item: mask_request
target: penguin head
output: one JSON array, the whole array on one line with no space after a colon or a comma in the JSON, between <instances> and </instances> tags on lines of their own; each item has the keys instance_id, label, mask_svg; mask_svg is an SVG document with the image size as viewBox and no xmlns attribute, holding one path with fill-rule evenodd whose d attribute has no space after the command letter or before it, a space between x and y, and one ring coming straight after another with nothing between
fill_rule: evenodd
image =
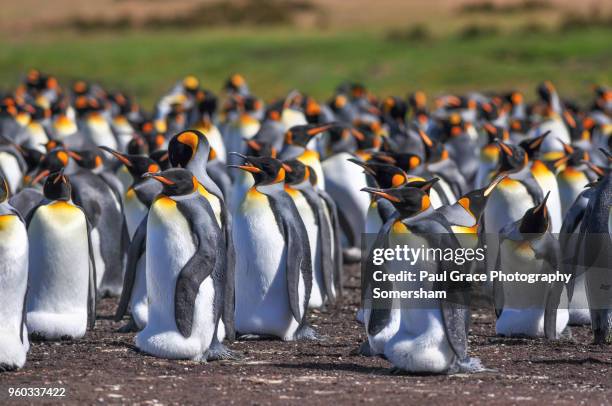
<instances>
[{"instance_id":1,"label":"penguin head","mask_svg":"<svg viewBox=\"0 0 612 406\"><path fill-rule=\"evenodd\" d=\"M209 143L205 135L197 130L187 130L175 135L170 141L168 148L168 153L171 165L174 167L186 167L192 161L196 161L200 165L206 165L207 161L216 159L216 153Z\"/></svg>"},{"instance_id":2,"label":"penguin head","mask_svg":"<svg viewBox=\"0 0 612 406\"><path fill-rule=\"evenodd\" d=\"M364 162L357 159L350 158L349 161L358 165L364 168L364 172L372 176L380 188L384 189L401 187L407 183L408 178L405 172L401 169L395 166L385 163L376 162L374 161Z\"/></svg>"},{"instance_id":3,"label":"penguin head","mask_svg":"<svg viewBox=\"0 0 612 406\"><path fill-rule=\"evenodd\" d=\"M498 140L497 143L500 148L500 164L498 169L498 173L510 173L517 172L524 168L528 161L528 156L525 150L518 146L507 144L502 141Z\"/></svg>"},{"instance_id":4,"label":"penguin head","mask_svg":"<svg viewBox=\"0 0 612 406\"><path fill-rule=\"evenodd\" d=\"M8 200L9 196L9 189L8 184L5 178L0 174L0 203L3 203Z\"/></svg>"},{"instance_id":5,"label":"penguin head","mask_svg":"<svg viewBox=\"0 0 612 406\"><path fill-rule=\"evenodd\" d=\"M52 139L51 139L46 143L42 145L45 147L46 152L52 151L53 149L60 148L64 148L64 144L60 141Z\"/></svg>"},{"instance_id":6,"label":"penguin head","mask_svg":"<svg viewBox=\"0 0 612 406\"><path fill-rule=\"evenodd\" d=\"M91 150L81 150L79 151L71 150L67 153L74 159L78 166L87 169L92 170L103 167L104 161L101 155L95 151Z\"/></svg>"},{"instance_id":7,"label":"penguin head","mask_svg":"<svg viewBox=\"0 0 612 406\"><path fill-rule=\"evenodd\" d=\"M596 99L594 105L595 109L603 111L608 113L612 112L612 89L601 86L595 86Z\"/></svg>"},{"instance_id":8,"label":"penguin head","mask_svg":"<svg viewBox=\"0 0 612 406\"><path fill-rule=\"evenodd\" d=\"M396 166L397 167L408 173L414 170L419 167L422 163L422 158L418 155L410 153L404 152L381 152L373 154L373 160L378 162L385 163Z\"/></svg>"},{"instance_id":9,"label":"penguin head","mask_svg":"<svg viewBox=\"0 0 612 406\"><path fill-rule=\"evenodd\" d=\"M148 172L143 174L142 177L154 179L162 184L162 194L170 197L173 196L179 196L191 194L196 191L199 185L198 181L189 170L181 168L172 168L159 172Z\"/></svg>"},{"instance_id":10,"label":"penguin head","mask_svg":"<svg viewBox=\"0 0 612 406\"><path fill-rule=\"evenodd\" d=\"M537 91L538 95L542 101L546 104L547 108L547 113L549 114L553 112L560 113L562 109L561 102L556 90L555 86L549 81L545 81L538 86Z\"/></svg>"},{"instance_id":11,"label":"penguin head","mask_svg":"<svg viewBox=\"0 0 612 406\"><path fill-rule=\"evenodd\" d=\"M365 135L360 131L348 125L340 125L332 127L328 131L330 152L329 150L330 155L333 154L343 152L347 152L351 153L356 151L358 147L358 143L365 140Z\"/></svg>"},{"instance_id":12,"label":"penguin head","mask_svg":"<svg viewBox=\"0 0 612 406\"><path fill-rule=\"evenodd\" d=\"M280 183L285 181L285 174L292 170L288 165L284 165L281 161L271 157L264 157L242 156L245 160L244 165L228 165L228 167L233 167L243 170L252 174L256 186L261 185L266 185Z\"/></svg>"},{"instance_id":13,"label":"penguin head","mask_svg":"<svg viewBox=\"0 0 612 406\"><path fill-rule=\"evenodd\" d=\"M224 89L229 93L236 93L238 94L247 95L249 92L247 83L243 76L237 73L230 75L225 84Z\"/></svg>"},{"instance_id":14,"label":"penguin head","mask_svg":"<svg viewBox=\"0 0 612 406\"><path fill-rule=\"evenodd\" d=\"M199 80L194 76L192 75L188 75L183 79L182 84L183 88L185 92L191 94L195 94L198 90L200 86Z\"/></svg>"},{"instance_id":15,"label":"penguin head","mask_svg":"<svg viewBox=\"0 0 612 406\"><path fill-rule=\"evenodd\" d=\"M129 142L127 146L127 150L128 154L137 155L148 154L149 150L148 145L145 141L141 136L135 134Z\"/></svg>"},{"instance_id":16,"label":"penguin head","mask_svg":"<svg viewBox=\"0 0 612 406\"><path fill-rule=\"evenodd\" d=\"M82 80L80 80L73 83L72 90L75 95L80 96L84 95L88 93L90 89L90 85L86 82Z\"/></svg>"},{"instance_id":17,"label":"penguin head","mask_svg":"<svg viewBox=\"0 0 612 406\"><path fill-rule=\"evenodd\" d=\"M45 156L45 155L38 150L15 144L16 148L18 149L25 161L28 167L28 172L33 170L38 167L41 163Z\"/></svg>"},{"instance_id":18,"label":"penguin head","mask_svg":"<svg viewBox=\"0 0 612 406\"><path fill-rule=\"evenodd\" d=\"M316 124L320 122L321 116L321 106L316 100L311 97L306 97L304 104L304 113L309 124Z\"/></svg>"},{"instance_id":19,"label":"penguin head","mask_svg":"<svg viewBox=\"0 0 612 406\"><path fill-rule=\"evenodd\" d=\"M471 191L461 197L457 202L460 205L478 222L480 221L488 199L497 185L508 175L502 174L492 180L488 186Z\"/></svg>"},{"instance_id":20,"label":"penguin head","mask_svg":"<svg viewBox=\"0 0 612 406\"><path fill-rule=\"evenodd\" d=\"M448 152L442 143L432 139L422 130L418 130L419 135L423 143L425 151L425 158L426 162L432 163L441 161L449 158Z\"/></svg>"},{"instance_id":21,"label":"penguin head","mask_svg":"<svg viewBox=\"0 0 612 406\"><path fill-rule=\"evenodd\" d=\"M449 139L453 137L457 137L465 133L466 125L461 115L457 112L452 112L446 119L442 121L442 128L445 139Z\"/></svg>"},{"instance_id":22,"label":"penguin head","mask_svg":"<svg viewBox=\"0 0 612 406\"><path fill-rule=\"evenodd\" d=\"M519 143L520 147L524 149L530 159L535 158L538 154L541 146L545 138L550 134L551 134L551 130L548 130L537 137L525 140Z\"/></svg>"},{"instance_id":23,"label":"penguin head","mask_svg":"<svg viewBox=\"0 0 612 406\"><path fill-rule=\"evenodd\" d=\"M245 142L247 145L247 155L252 156L257 156L261 157L268 156L273 158L277 158L277 150L273 147L271 143L269 143L253 139L245 140Z\"/></svg>"},{"instance_id":24,"label":"penguin head","mask_svg":"<svg viewBox=\"0 0 612 406\"><path fill-rule=\"evenodd\" d=\"M354 135L357 142L357 147L359 151L369 150L367 151L375 150L379 150L382 145L381 135L382 131L381 123L377 121L367 121L355 120L353 124L356 128L354 129L355 133Z\"/></svg>"},{"instance_id":25,"label":"penguin head","mask_svg":"<svg viewBox=\"0 0 612 406\"><path fill-rule=\"evenodd\" d=\"M494 144L497 139L499 139L504 142L509 141L510 137L509 132L500 126L496 126L488 122L483 124L483 128L487 137L488 144Z\"/></svg>"},{"instance_id":26,"label":"penguin head","mask_svg":"<svg viewBox=\"0 0 612 406\"><path fill-rule=\"evenodd\" d=\"M284 140L286 145L292 145L306 148L305 147L311 139L317 135L330 129L334 126L330 124L325 125L318 126L312 125L299 125L291 127L285 134Z\"/></svg>"},{"instance_id":27,"label":"penguin head","mask_svg":"<svg viewBox=\"0 0 612 406\"><path fill-rule=\"evenodd\" d=\"M572 146L561 141L566 155L556 160L553 164L555 168L559 169L563 167L575 167L580 166L586 162L590 161L590 155L587 151L577 147Z\"/></svg>"},{"instance_id":28,"label":"penguin head","mask_svg":"<svg viewBox=\"0 0 612 406\"><path fill-rule=\"evenodd\" d=\"M217 110L218 104L218 100L216 95L212 92L208 90L203 89L199 89L196 93L196 97L198 109L201 114L206 118L210 119L214 115Z\"/></svg>"},{"instance_id":29,"label":"penguin head","mask_svg":"<svg viewBox=\"0 0 612 406\"><path fill-rule=\"evenodd\" d=\"M70 156L69 152L60 148L58 148L53 150L46 154L40 163L38 172L36 176L32 179L32 184L36 184L46 177L52 173L58 172L63 169L67 167L71 162Z\"/></svg>"},{"instance_id":30,"label":"penguin head","mask_svg":"<svg viewBox=\"0 0 612 406\"><path fill-rule=\"evenodd\" d=\"M156 173L161 171L160 166L152 159L143 155L133 155L123 154L110 148L101 145L99 148L111 154L126 167L135 182L139 181L145 173Z\"/></svg>"},{"instance_id":31,"label":"penguin head","mask_svg":"<svg viewBox=\"0 0 612 406\"><path fill-rule=\"evenodd\" d=\"M381 107L381 110L384 115L386 115L392 119L400 122L404 121L408 109L407 105L401 98L397 97L388 97L383 100Z\"/></svg>"},{"instance_id":32,"label":"penguin head","mask_svg":"<svg viewBox=\"0 0 612 406\"><path fill-rule=\"evenodd\" d=\"M548 211L546 205L547 200L550 194L550 190L544 198L542 202L534 207L527 210L520 221L519 230L522 234L542 234L548 230L550 221Z\"/></svg>"},{"instance_id":33,"label":"penguin head","mask_svg":"<svg viewBox=\"0 0 612 406\"><path fill-rule=\"evenodd\" d=\"M310 183L311 170L309 166L305 165L297 159L283 161L286 170L285 172L285 180L287 184L292 185L297 185L306 182ZM287 170L287 166L289 169L291 170Z\"/></svg>"},{"instance_id":34,"label":"penguin head","mask_svg":"<svg viewBox=\"0 0 612 406\"><path fill-rule=\"evenodd\" d=\"M43 187L43 192L45 197L50 200L57 201L55 200L68 201L71 199L71 185L68 179L64 174L64 170L62 169L55 172L50 173L47 177L45 183Z\"/></svg>"},{"instance_id":35,"label":"penguin head","mask_svg":"<svg viewBox=\"0 0 612 406\"><path fill-rule=\"evenodd\" d=\"M401 218L413 216L430 208L431 204L429 197L429 192L431 188L440 178L434 178L427 181L420 180L411 182L403 187L395 188L382 189L367 187L361 190L390 201L399 213Z\"/></svg>"},{"instance_id":36,"label":"penguin head","mask_svg":"<svg viewBox=\"0 0 612 406\"><path fill-rule=\"evenodd\" d=\"M427 98L426 94L422 91L418 90L408 96L408 104L414 115L415 115L419 112L425 112L427 108Z\"/></svg>"},{"instance_id":37,"label":"penguin head","mask_svg":"<svg viewBox=\"0 0 612 406\"><path fill-rule=\"evenodd\" d=\"M171 167L169 159L169 155L167 150L158 150L151 153L150 153L149 157L159 165L162 171L165 170L169 169Z\"/></svg>"}]
</instances>

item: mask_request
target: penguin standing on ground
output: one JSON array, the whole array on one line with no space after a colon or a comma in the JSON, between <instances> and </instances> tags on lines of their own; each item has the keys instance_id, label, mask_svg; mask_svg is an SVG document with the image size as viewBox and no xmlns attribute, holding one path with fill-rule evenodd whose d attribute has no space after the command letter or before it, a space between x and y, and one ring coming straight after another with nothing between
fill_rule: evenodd
<instances>
[{"instance_id":1,"label":"penguin standing on ground","mask_svg":"<svg viewBox=\"0 0 612 406\"><path fill-rule=\"evenodd\" d=\"M296 160L283 162L290 170L286 170L286 184L285 189L294 201L307 230L310 245L313 268L313 284L309 304L309 308L320 308L327 302L335 300L336 295L334 261L338 245L335 240L338 230L334 228L334 224L324 201L318 194L310 180L311 168Z\"/></svg>"},{"instance_id":2,"label":"penguin standing on ground","mask_svg":"<svg viewBox=\"0 0 612 406\"><path fill-rule=\"evenodd\" d=\"M583 241L579 255L585 278L586 293L588 298L594 340L595 344L612 344L612 297L609 292L612 285L612 243L611 239L612 233L612 178L609 172L599 180L592 188L582 222L580 233ZM609 162L612 162L612 155L604 150Z\"/></svg>"},{"instance_id":3,"label":"penguin standing on ground","mask_svg":"<svg viewBox=\"0 0 612 406\"><path fill-rule=\"evenodd\" d=\"M428 199L425 197L431 186L435 181L425 183L421 182L420 187L407 186L400 188L381 189L365 187L364 191L386 200L393 204L397 212L384 225L380 230L373 245L376 249L387 245L390 239L397 239L397 234L404 231L402 220L410 221L430 215L434 210L427 203ZM361 312L368 336L368 341L363 343L360 348L360 354L367 356L380 355L384 353L385 344L397 333L400 325L401 310L393 298L383 306L375 308L367 302ZM366 285L364 298L368 298L372 287ZM368 257L366 266L370 266L372 258ZM383 265L383 272L392 272ZM357 318L361 318L359 312ZM369 276L370 271L366 269Z\"/></svg>"},{"instance_id":4,"label":"penguin standing on ground","mask_svg":"<svg viewBox=\"0 0 612 406\"><path fill-rule=\"evenodd\" d=\"M13 207L8 203L9 193L8 183L0 174L0 372L17 369L23 367L29 347L28 335L25 323L25 302L28 278L28 238L26 229L23 219Z\"/></svg>"},{"instance_id":5,"label":"penguin standing on ground","mask_svg":"<svg viewBox=\"0 0 612 406\"><path fill-rule=\"evenodd\" d=\"M569 314L565 302L565 308L559 308L562 293L564 286L563 282L552 283L538 282L531 284L524 282L505 282L497 280L493 281L497 315L496 334L504 336L519 336L557 338L565 328L569 319ZM496 271L507 274L516 272L531 275L543 273L554 273L560 270L560 254L558 242L551 232L551 226L546 202L550 194L549 192L538 205L527 210L521 219L506 226L500 231L500 245L496 265Z\"/></svg>"},{"instance_id":6,"label":"penguin standing on ground","mask_svg":"<svg viewBox=\"0 0 612 406\"><path fill-rule=\"evenodd\" d=\"M201 194L210 204L218 224L225 236L227 258L225 262L227 278L228 281L234 281L235 258L232 231L232 215L228 210L224 196L220 188L212 179L208 172L211 168L208 164L211 159L215 159L215 151L210 145L206 137L201 132L194 130L188 130L177 134L170 140L168 154L170 162L173 167L186 168L194 175L202 187L198 189ZM225 304L226 308L223 313L223 321L219 330L222 338L226 334L230 339L234 339L233 322L234 291L229 290L225 292L226 299ZM228 283L227 288L231 289L233 283Z\"/></svg>"},{"instance_id":7,"label":"penguin standing on ground","mask_svg":"<svg viewBox=\"0 0 612 406\"><path fill-rule=\"evenodd\" d=\"M397 370L418 373L442 373L459 370L472 370L479 367L479 363L467 356L467 335L469 327L469 313L465 293L466 289L462 289L456 299L441 300L432 298L428 299L420 299L417 306L410 303L393 303L386 299L370 312L367 324L369 336L387 329L399 311L397 330L384 344L384 355L394 366ZM390 247L406 244L424 249L428 247L447 249L457 249L459 244L454 237L449 225L443 217L433 211L427 193L436 179L422 183L419 188L406 187L397 189L373 190L385 194L397 203L408 200L413 202L405 206L411 208L399 216L409 215L404 219L400 217L390 220L381 231L380 240L375 243L375 248ZM436 290L445 287L426 280L411 282L394 282L392 289L419 290ZM414 271L428 270L431 275L440 271L441 261L426 261L418 264ZM406 263L384 264L392 267L386 272L393 273L406 270ZM450 271L450 265L445 263L445 269ZM368 264L375 264L370 257ZM462 302L455 302L460 297ZM453 268L460 272L460 268Z\"/></svg>"},{"instance_id":8,"label":"penguin standing on ground","mask_svg":"<svg viewBox=\"0 0 612 406\"><path fill-rule=\"evenodd\" d=\"M29 290L27 298L27 325L29 333L35 337L48 340L82 338L88 328L93 328L95 321L96 288L95 283L95 265L88 221L84 211L72 202L71 187L67 177L61 171L49 174L44 186L45 200L32 211L27 221L29 248Z\"/></svg>"},{"instance_id":9,"label":"penguin standing on ground","mask_svg":"<svg viewBox=\"0 0 612 406\"><path fill-rule=\"evenodd\" d=\"M308 234L292 199L284 190L285 176L285 168L281 162L273 158L263 158L247 157L246 162L237 168L254 174L255 184L246 195L234 218L234 238L236 249L236 291L241 293L236 296L236 309L235 318L237 331L247 336L275 336L287 341L299 339L315 339L317 334L306 324L306 313L312 286L312 266Z\"/></svg>"},{"instance_id":10,"label":"penguin standing on ground","mask_svg":"<svg viewBox=\"0 0 612 406\"><path fill-rule=\"evenodd\" d=\"M159 165L154 161L146 156L132 155L125 155L105 147L100 147L105 151L109 152L125 165L133 178L133 183L128 189L123 199L127 229L132 242L128 250L128 256L120 302L115 317L116 321L120 320L128 310L128 304L131 311L133 324L129 324L121 331L131 331L135 328L142 329L146 324L148 317L148 301L146 287L146 256L144 244L146 236L146 217L155 198L163 190L160 182L150 178L143 178L144 174L149 172L154 173L161 171Z\"/></svg>"},{"instance_id":11,"label":"penguin standing on ground","mask_svg":"<svg viewBox=\"0 0 612 406\"><path fill-rule=\"evenodd\" d=\"M585 213L591 199L596 193L596 186L598 182L596 181L586 185L587 188L581 191L567 210L559 236L559 241L563 259L562 263L569 273L574 275L568 287L570 297L569 312L570 316L569 325L578 325L591 324L590 310L586 291L584 270L575 266L580 263L576 261L577 254L582 248L582 239L584 236L580 232ZM588 163L592 171L602 179L606 176L606 171L597 166ZM568 179L581 180L575 174ZM570 160L575 159L570 157Z\"/></svg>"},{"instance_id":12,"label":"penguin standing on ground","mask_svg":"<svg viewBox=\"0 0 612 406\"><path fill-rule=\"evenodd\" d=\"M159 173L145 174L163 184L163 191L151 206L147 221L146 249L147 255L147 291L149 299L149 317L146 327L135 336L135 344L142 351L158 357L173 359L188 359L202 361L230 358L234 355L217 340L217 331L224 306L226 245L225 236L218 224L211 206L198 190L202 187L191 171L175 168Z\"/></svg>"}]
</instances>

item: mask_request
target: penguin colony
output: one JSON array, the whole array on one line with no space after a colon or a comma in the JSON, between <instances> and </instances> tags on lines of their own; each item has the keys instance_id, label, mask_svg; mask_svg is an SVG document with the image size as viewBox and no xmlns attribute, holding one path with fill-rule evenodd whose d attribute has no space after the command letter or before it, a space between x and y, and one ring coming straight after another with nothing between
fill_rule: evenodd
<instances>
[{"instance_id":1,"label":"penguin colony","mask_svg":"<svg viewBox=\"0 0 612 406\"><path fill-rule=\"evenodd\" d=\"M134 340L139 351L163 358L205 361L238 357L223 341L275 337L282 340L322 339L308 323L308 309L324 307L342 297L342 265L370 257L373 247L392 247L417 237L419 247L488 247L485 272L537 274L560 270L573 275L570 283L547 286L536 308L521 307L524 291L503 282L481 287L494 291L498 335L557 338L572 324L591 324L595 343L612 342L612 285L610 146L612 142L612 89L596 86L593 104L587 110L562 99L549 81L537 86L538 101L528 104L521 93L448 95L437 97L433 109L422 91L401 97L375 98L362 84L341 84L326 103L296 91L267 104L252 94L244 78L236 73L225 82L223 102L189 75L158 100L153 113L145 112L130 97L81 80L64 89L54 77L32 69L15 89L0 100L0 371L22 368L32 340L77 340L95 325L96 297L119 296L116 321L127 320L121 330L137 332ZM368 339L359 349L362 355L386 357L397 370L420 373L443 373L476 368L468 355L469 308L434 298L419 308L394 306L392 298L385 308L363 307L355 317L364 324ZM431 288L426 281L404 282L412 289ZM399 269L383 269L389 274L411 271L410 262ZM437 243L426 238L433 233L443 236ZM363 233L377 236L362 242ZM427 264L435 273L438 263Z\"/></svg>"}]
</instances>

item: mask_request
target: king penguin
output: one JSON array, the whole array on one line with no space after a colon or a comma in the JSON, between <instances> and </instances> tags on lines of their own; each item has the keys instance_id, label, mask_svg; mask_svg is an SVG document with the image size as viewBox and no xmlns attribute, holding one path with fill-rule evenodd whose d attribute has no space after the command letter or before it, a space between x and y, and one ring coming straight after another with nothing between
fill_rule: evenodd
<instances>
[{"instance_id":1,"label":"king penguin","mask_svg":"<svg viewBox=\"0 0 612 406\"><path fill-rule=\"evenodd\" d=\"M334 228L330 211L327 208L325 202L314 188L310 178L311 168L296 160L284 161L286 173L286 184L285 189L294 201L307 230L310 245L313 270L313 278L312 289L309 304L309 308L320 308L328 302L334 302L336 294L334 262L339 243L336 239L338 235L338 230Z\"/></svg>"},{"instance_id":2,"label":"king penguin","mask_svg":"<svg viewBox=\"0 0 612 406\"><path fill-rule=\"evenodd\" d=\"M384 344L384 355L394 366L397 370L415 373L443 373L461 370L472 370L479 367L479 363L467 356L467 334L469 326L469 314L464 288L459 293L462 301L448 300L441 300L433 298L421 299L417 302L393 303L386 299L369 315L367 324L369 336L388 327L393 317L393 313L398 313L397 330ZM455 249L459 246L450 227L443 217L433 211L427 192L437 179L422 183L417 193L410 194L413 210L407 218L397 218L389 221L381 231L382 240L375 243L376 248L384 246L393 247L403 244L425 248ZM429 291L439 289L437 284L428 280L411 282L394 282L392 289L417 290L424 289ZM419 271L427 269L431 275L439 272L441 265L435 261L426 261L418 264L414 269ZM386 190L382 193L389 193L394 201L399 202L403 199L395 194L413 189L409 186L403 188ZM387 272L397 273L406 270L406 263L387 264L391 267Z\"/></svg>"},{"instance_id":3,"label":"king penguin","mask_svg":"<svg viewBox=\"0 0 612 406\"><path fill-rule=\"evenodd\" d=\"M287 341L299 339L316 339L315 331L306 324L306 314L312 286L312 267L309 241L306 229L292 199L284 190L285 170L281 162L273 158L248 157L244 164L236 167L253 174L255 185L250 189L236 214L233 232L236 249L236 291L241 293L236 296L236 310L235 314L236 330L242 334L250 336L275 336Z\"/></svg>"},{"instance_id":4,"label":"king penguin","mask_svg":"<svg viewBox=\"0 0 612 406\"><path fill-rule=\"evenodd\" d=\"M610 264L612 263L612 179L609 171L593 185L585 211L580 231L582 242L579 253L580 262L585 278L586 293L589 304L594 343L599 344L612 344L612 297L609 292L612 285L612 273ZM604 150L609 162L612 162L612 156L609 152Z\"/></svg>"},{"instance_id":5,"label":"king penguin","mask_svg":"<svg viewBox=\"0 0 612 406\"><path fill-rule=\"evenodd\" d=\"M96 288L95 283L95 264L89 223L84 211L72 202L71 193L71 185L67 177L61 171L52 173L47 177L44 187L45 200L32 211L27 221L27 228L29 244L29 291L26 302L28 331L33 336L48 340L82 338L88 328L93 328L95 321Z\"/></svg>"},{"instance_id":6,"label":"king penguin","mask_svg":"<svg viewBox=\"0 0 612 406\"><path fill-rule=\"evenodd\" d=\"M503 336L517 336L557 338L566 327L569 319L569 314L566 300L560 309L564 287L563 282L539 282L531 283L515 281L502 281L498 279L493 281L497 314L496 333ZM495 268L499 272L503 274L517 273L531 275L560 272L560 254L558 242L551 232L551 226L546 202L550 194L550 191L540 203L526 211L520 220L506 225L500 232L500 246Z\"/></svg>"},{"instance_id":7,"label":"king penguin","mask_svg":"<svg viewBox=\"0 0 612 406\"><path fill-rule=\"evenodd\" d=\"M129 244L129 237L123 214L123 209L121 199L110 185L100 177L88 169L80 168L75 162L70 153L60 148L56 148L48 153L40 164L38 173L32 181L34 185L50 173L64 169L64 174L70 178L72 197L74 203L83 209L92 228L91 238L96 264L97 289L100 296L118 296L121 292L126 255Z\"/></svg>"},{"instance_id":8,"label":"king penguin","mask_svg":"<svg viewBox=\"0 0 612 406\"><path fill-rule=\"evenodd\" d=\"M196 130L187 130L176 135L170 140L168 150L169 161L173 167L185 168L191 171L202 186L199 191L211 206L219 227L221 228L225 236L225 241L227 245L225 252L227 256L225 263L228 282L234 280L235 254L232 231L232 216L228 209L222 190L207 172L211 169L209 160L215 160L215 152L204 135ZM219 331L221 336L227 335L232 341L235 335L232 329L234 324L233 319L234 292L229 290L225 294L226 299L222 322ZM227 283L228 289L232 287L233 283Z\"/></svg>"},{"instance_id":9,"label":"king penguin","mask_svg":"<svg viewBox=\"0 0 612 406\"><path fill-rule=\"evenodd\" d=\"M381 228L371 245L376 248L382 248L387 245L392 235L401 232L401 220L412 220L427 216L433 212L426 196L431 187L436 180L424 183L419 187L407 186L400 188L380 189L368 187L362 190L392 203L396 210L394 214ZM367 285L364 290L363 301L363 307L358 314L357 318L363 318L368 336L368 341L363 343L360 349L362 355L370 356L383 354L386 343L397 333L400 323L401 312L395 301L389 301L386 306L379 306L375 308L368 302L370 291L375 287ZM370 251L365 265L368 277L372 271L367 270L372 262L370 256L374 253ZM382 272L391 272L385 267ZM362 275L366 281L366 277Z\"/></svg>"},{"instance_id":10,"label":"king penguin","mask_svg":"<svg viewBox=\"0 0 612 406\"><path fill-rule=\"evenodd\" d=\"M226 246L225 237L210 204L200 193L201 185L193 174L185 169L173 168L160 173L148 173L144 175L159 181L163 186L162 192L152 204L147 220L146 242L147 290L149 301L149 317L145 328L135 336L135 344L140 350L157 357L173 359L188 359L200 361L230 358L234 355L217 339L217 330L224 308Z\"/></svg>"},{"instance_id":11,"label":"king penguin","mask_svg":"<svg viewBox=\"0 0 612 406\"><path fill-rule=\"evenodd\" d=\"M0 174L0 329L0 372L17 369L23 367L29 347L28 333L25 323L25 302L28 278L28 238L25 224L23 219L15 209L8 203L9 193L8 183Z\"/></svg>"}]
</instances>

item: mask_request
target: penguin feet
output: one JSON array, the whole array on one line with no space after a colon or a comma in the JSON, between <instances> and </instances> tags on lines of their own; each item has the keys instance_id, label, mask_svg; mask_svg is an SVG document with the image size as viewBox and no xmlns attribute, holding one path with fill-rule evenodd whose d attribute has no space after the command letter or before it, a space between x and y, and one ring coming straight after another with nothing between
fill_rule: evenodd
<instances>
[{"instance_id":1,"label":"penguin feet","mask_svg":"<svg viewBox=\"0 0 612 406\"><path fill-rule=\"evenodd\" d=\"M408 373L407 371L397 367L394 367L390 369L390 374L393 375L398 376L402 376L409 375L409 371Z\"/></svg>"},{"instance_id":2,"label":"penguin feet","mask_svg":"<svg viewBox=\"0 0 612 406\"><path fill-rule=\"evenodd\" d=\"M251 341L270 340L278 340L278 337L273 335L257 334L241 334L235 338L239 341Z\"/></svg>"},{"instance_id":3,"label":"penguin feet","mask_svg":"<svg viewBox=\"0 0 612 406\"><path fill-rule=\"evenodd\" d=\"M345 264L351 264L358 263L361 259L361 249L357 247L348 247L343 250L343 259Z\"/></svg>"},{"instance_id":4,"label":"penguin feet","mask_svg":"<svg viewBox=\"0 0 612 406\"><path fill-rule=\"evenodd\" d=\"M356 349L352 350L349 355L356 355L361 356L370 357L373 355L368 340L366 340Z\"/></svg>"},{"instance_id":5,"label":"penguin feet","mask_svg":"<svg viewBox=\"0 0 612 406\"><path fill-rule=\"evenodd\" d=\"M307 325L302 325L296 332L293 338L295 340L310 340L317 341L325 339L317 333L313 328Z\"/></svg>"},{"instance_id":6,"label":"penguin feet","mask_svg":"<svg viewBox=\"0 0 612 406\"><path fill-rule=\"evenodd\" d=\"M11 365L3 363L0 363L0 373L4 372L8 372L13 371L18 369L19 368L15 365L11 364Z\"/></svg>"},{"instance_id":7,"label":"penguin feet","mask_svg":"<svg viewBox=\"0 0 612 406\"><path fill-rule=\"evenodd\" d=\"M560 340L569 341L573 341L572 328L571 330L570 326L566 326L564 330L561 333L559 337Z\"/></svg>"},{"instance_id":8,"label":"penguin feet","mask_svg":"<svg viewBox=\"0 0 612 406\"><path fill-rule=\"evenodd\" d=\"M117 330L118 333L128 333L137 332L140 330L137 326L133 319L130 319L130 321L118 329Z\"/></svg>"},{"instance_id":9,"label":"penguin feet","mask_svg":"<svg viewBox=\"0 0 612 406\"><path fill-rule=\"evenodd\" d=\"M207 361L226 360L238 360L242 359L242 354L230 350L224 345L220 343L214 343L208 350L205 355Z\"/></svg>"}]
</instances>

